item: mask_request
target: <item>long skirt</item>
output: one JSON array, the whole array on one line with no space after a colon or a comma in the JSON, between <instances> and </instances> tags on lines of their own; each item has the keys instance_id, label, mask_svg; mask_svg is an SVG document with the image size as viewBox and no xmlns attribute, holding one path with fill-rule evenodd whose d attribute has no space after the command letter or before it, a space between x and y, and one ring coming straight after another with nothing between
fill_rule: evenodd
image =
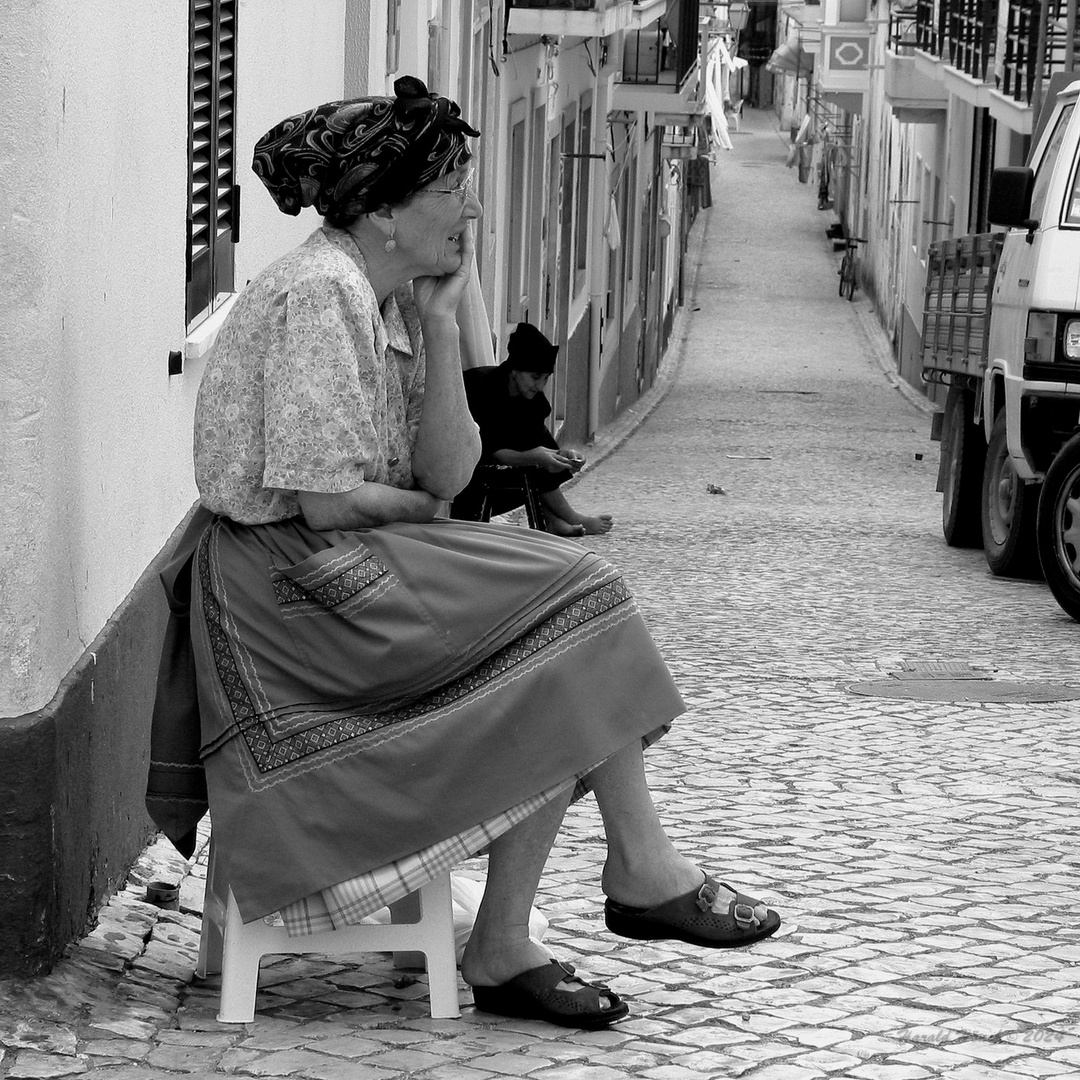
<instances>
[{"instance_id":1,"label":"long skirt","mask_svg":"<svg viewBox=\"0 0 1080 1080\"><path fill-rule=\"evenodd\" d=\"M318 533L297 520L250 527L215 517L197 541L191 587L191 621L202 747L216 858L232 887L245 922L283 909L293 915L293 931L324 929L325 906L343 903L351 922L423 883L453 860L467 857L612 754L634 742L655 740L685 707L621 577L609 563L573 542L529 529L440 519L430 524Z\"/></svg>"}]
</instances>

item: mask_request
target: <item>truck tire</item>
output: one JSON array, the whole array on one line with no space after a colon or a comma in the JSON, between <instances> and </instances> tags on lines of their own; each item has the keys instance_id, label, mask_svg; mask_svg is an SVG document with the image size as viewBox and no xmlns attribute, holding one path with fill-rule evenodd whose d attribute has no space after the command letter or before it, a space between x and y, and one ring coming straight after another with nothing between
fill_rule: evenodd
<instances>
[{"instance_id":1,"label":"truck tire","mask_svg":"<svg viewBox=\"0 0 1080 1080\"><path fill-rule=\"evenodd\" d=\"M1075 620L1080 621L1080 434L1068 441L1054 459L1046 475L1039 500L1037 523L1037 539L1040 562L1047 584L1061 608Z\"/></svg>"},{"instance_id":2,"label":"truck tire","mask_svg":"<svg viewBox=\"0 0 1080 1080\"><path fill-rule=\"evenodd\" d=\"M983 546L988 566L995 576L1035 577L1039 569L1036 542L1036 522L1039 486L1025 485L1016 473L1008 454L1005 413L1003 409L996 415L987 449L983 475L981 509Z\"/></svg>"},{"instance_id":3,"label":"truck tire","mask_svg":"<svg viewBox=\"0 0 1080 1080\"><path fill-rule=\"evenodd\" d=\"M972 548L982 546L981 503L981 486L986 453L986 443L980 428L974 422L974 393L959 386L951 386L946 400L941 451L943 459L942 478L943 487L942 524L944 539L949 546Z\"/></svg>"}]
</instances>

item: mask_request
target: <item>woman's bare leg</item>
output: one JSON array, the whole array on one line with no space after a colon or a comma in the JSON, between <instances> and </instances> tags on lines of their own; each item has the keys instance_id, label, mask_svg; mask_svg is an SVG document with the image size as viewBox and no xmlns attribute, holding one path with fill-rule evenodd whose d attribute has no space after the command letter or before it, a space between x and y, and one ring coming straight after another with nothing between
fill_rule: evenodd
<instances>
[{"instance_id":1,"label":"woman's bare leg","mask_svg":"<svg viewBox=\"0 0 1080 1080\"><path fill-rule=\"evenodd\" d=\"M636 741L608 759L590 774L589 780L601 812L607 840L607 857L602 876L602 889L608 898L620 904L643 908L653 907L699 887L704 881L704 870L678 852L664 830L647 784L640 741ZM766 918L767 906L762 904L754 910L760 920Z\"/></svg>"},{"instance_id":2,"label":"woman's bare leg","mask_svg":"<svg viewBox=\"0 0 1080 1080\"><path fill-rule=\"evenodd\" d=\"M519 974L548 962L552 956L544 946L529 937L529 919L540 877L572 794L572 786L492 843L489 850L487 882L474 927L461 963L462 977L470 985L498 986Z\"/></svg>"}]
</instances>

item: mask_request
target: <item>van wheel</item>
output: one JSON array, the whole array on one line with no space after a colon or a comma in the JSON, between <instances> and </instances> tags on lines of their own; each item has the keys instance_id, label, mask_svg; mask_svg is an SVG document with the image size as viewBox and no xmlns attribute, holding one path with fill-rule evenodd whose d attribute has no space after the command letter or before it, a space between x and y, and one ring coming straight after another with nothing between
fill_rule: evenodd
<instances>
[{"instance_id":1,"label":"van wheel","mask_svg":"<svg viewBox=\"0 0 1080 1080\"><path fill-rule=\"evenodd\" d=\"M1015 471L1008 454L1005 413L1002 409L996 416L987 448L982 487L982 533L985 556L991 572L997 576L1032 577L1038 574L1038 559L1035 532L1039 485L1025 485Z\"/></svg>"},{"instance_id":2,"label":"van wheel","mask_svg":"<svg viewBox=\"0 0 1080 1080\"><path fill-rule=\"evenodd\" d=\"M981 431L973 419L974 393L957 385L949 388L945 407L942 445L943 477L942 529L946 543L953 547L980 547L982 543L980 508L981 502L981 484L986 454L986 443Z\"/></svg>"},{"instance_id":3,"label":"van wheel","mask_svg":"<svg viewBox=\"0 0 1080 1080\"><path fill-rule=\"evenodd\" d=\"M1047 473L1039 500L1037 524L1038 551L1045 579L1057 602L1074 619L1080 622L1080 434L1065 444L1052 463Z\"/></svg>"}]
</instances>

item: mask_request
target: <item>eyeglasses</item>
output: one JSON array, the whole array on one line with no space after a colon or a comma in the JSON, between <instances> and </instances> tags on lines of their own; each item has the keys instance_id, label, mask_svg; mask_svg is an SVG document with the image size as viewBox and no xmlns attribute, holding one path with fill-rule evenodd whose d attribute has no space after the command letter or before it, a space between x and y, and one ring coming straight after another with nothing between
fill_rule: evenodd
<instances>
[{"instance_id":1,"label":"eyeglasses","mask_svg":"<svg viewBox=\"0 0 1080 1080\"><path fill-rule=\"evenodd\" d=\"M470 169L466 174L465 178L461 184L453 188L444 188L428 187L421 190L418 194L455 194L460 202L463 206L470 194L474 194L472 186L472 182L474 174L474 170Z\"/></svg>"}]
</instances>

